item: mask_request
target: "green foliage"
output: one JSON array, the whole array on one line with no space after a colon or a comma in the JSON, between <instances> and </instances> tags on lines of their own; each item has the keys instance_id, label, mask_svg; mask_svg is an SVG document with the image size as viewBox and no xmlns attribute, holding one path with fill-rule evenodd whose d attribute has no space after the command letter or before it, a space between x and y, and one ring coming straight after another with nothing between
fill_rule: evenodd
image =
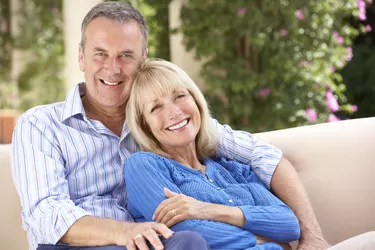
<instances>
[{"instance_id":1,"label":"green foliage","mask_svg":"<svg viewBox=\"0 0 375 250\"><path fill-rule=\"evenodd\" d=\"M12 45L11 29L10 28L11 24L10 11L10 1L6 0L0 0L0 62L0 109L12 108L12 103L10 99L14 94L15 91L14 84L11 83L11 73L12 57L11 53Z\"/></svg>"},{"instance_id":2,"label":"green foliage","mask_svg":"<svg viewBox=\"0 0 375 250\"><path fill-rule=\"evenodd\" d=\"M22 59L25 64L17 82L19 91L20 104L19 109L24 110L36 105L54 102L63 99L65 94L64 73L64 54L63 25L61 12L62 8L62 1L40 0L21 0L22 7L18 13L20 20L20 35L15 40L15 47L22 52Z\"/></svg>"},{"instance_id":3,"label":"green foliage","mask_svg":"<svg viewBox=\"0 0 375 250\"><path fill-rule=\"evenodd\" d=\"M189 4L184 7L181 12L182 25L181 30L184 35L187 49L195 49L198 60L203 58L205 63L201 73L205 80L206 94L214 115L222 122L228 123L237 128L255 131L261 131L291 127L309 123L304 109L314 109L319 114L317 122L326 121L330 111L326 104L325 92L329 87L342 104L346 104L345 89L341 76L331 68L341 69L352 54L345 48L350 46L352 38L359 33L343 20L349 15L359 15L355 0L344 1L328 0L324 1L316 0L309 1L295 0L274 1L270 0L257 1L253 0L231 1L224 0L206 1L204 5L201 0L189 0ZM350 105L341 105L340 110L350 111Z\"/></svg>"},{"instance_id":4,"label":"green foliage","mask_svg":"<svg viewBox=\"0 0 375 250\"><path fill-rule=\"evenodd\" d=\"M120 0L119 1L132 3L131 4L140 11L145 18L149 27L149 57L154 58L162 58L166 60L170 60L169 39L169 30L168 5L171 0L132 0L128 1Z\"/></svg>"},{"instance_id":5,"label":"green foliage","mask_svg":"<svg viewBox=\"0 0 375 250\"><path fill-rule=\"evenodd\" d=\"M353 54L355 54L352 61L346 65L346 67L340 72L344 79L347 86L348 91L347 96L349 100L358 105L358 111L352 115L354 118L367 117L371 117L375 115L375 107L374 103L375 97L375 73L374 69L375 55L375 48L365 44L358 45L353 48Z\"/></svg>"}]
</instances>

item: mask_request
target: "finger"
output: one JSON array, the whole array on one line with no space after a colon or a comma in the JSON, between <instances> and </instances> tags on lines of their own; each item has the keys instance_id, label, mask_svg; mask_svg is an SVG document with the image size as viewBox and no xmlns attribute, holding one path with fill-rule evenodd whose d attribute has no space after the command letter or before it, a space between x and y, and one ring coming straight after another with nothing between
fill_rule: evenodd
<instances>
[{"instance_id":1,"label":"finger","mask_svg":"<svg viewBox=\"0 0 375 250\"><path fill-rule=\"evenodd\" d=\"M158 223L154 223L152 227L154 230L166 239L168 239L172 237L174 233L173 231L169 229L166 225Z\"/></svg>"},{"instance_id":2,"label":"finger","mask_svg":"<svg viewBox=\"0 0 375 250\"><path fill-rule=\"evenodd\" d=\"M127 250L137 250L135 245L133 239L129 240L129 241L125 246Z\"/></svg>"},{"instance_id":3,"label":"finger","mask_svg":"<svg viewBox=\"0 0 375 250\"><path fill-rule=\"evenodd\" d=\"M175 216L165 223L164 224L169 228L180 222L185 220L186 219L184 215L183 214L179 214Z\"/></svg>"},{"instance_id":4,"label":"finger","mask_svg":"<svg viewBox=\"0 0 375 250\"><path fill-rule=\"evenodd\" d=\"M152 219L154 220L158 217L160 213L164 208L166 206L174 202L176 198L174 196L173 198L169 198L160 203L158 207L157 207L155 211Z\"/></svg>"},{"instance_id":5,"label":"finger","mask_svg":"<svg viewBox=\"0 0 375 250\"><path fill-rule=\"evenodd\" d=\"M159 250L164 249L164 247L156 231L153 230L155 229L150 229L143 233L143 235L155 249L155 250Z\"/></svg>"},{"instance_id":6,"label":"finger","mask_svg":"<svg viewBox=\"0 0 375 250\"><path fill-rule=\"evenodd\" d=\"M157 218L156 217L156 222L165 224L164 223L169 220L174 216L177 215L177 211L179 206L179 203L177 202L170 204L164 207L162 211L160 211L160 212Z\"/></svg>"},{"instance_id":7,"label":"finger","mask_svg":"<svg viewBox=\"0 0 375 250\"><path fill-rule=\"evenodd\" d=\"M174 207L175 207L179 206L174 204L178 204L178 197L174 197L163 201L155 211L153 218L156 222L160 222L163 217Z\"/></svg>"},{"instance_id":8,"label":"finger","mask_svg":"<svg viewBox=\"0 0 375 250\"><path fill-rule=\"evenodd\" d=\"M142 233L140 238L139 236L138 238L138 234L134 239L134 242L136 246L139 250L149 250L148 246L147 245L146 241Z\"/></svg>"},{"instance_id":9,"label":"finger","mask_svg":"<svg viewBox=\"0 0 375 250\"><path fill-rule=\"evenodd\" d=\"M170 220L177 215L177 210L175 209L171 209L165 208L169 210L163 217L157 218L160 220L156 222L160 223L165 224Z\"/></svg>"},{"instance_id":10,"label":"finger","mask_svg":"<svg viewBox=\"0 0 375 250\"><path fill-rule=\"evenodd\" d=\"M179 194L174 192L173 192L169 189L168 188L164 188L164 192L167 197L170 198L174 197L175 196Z\"/></svg>"}]
</instances>

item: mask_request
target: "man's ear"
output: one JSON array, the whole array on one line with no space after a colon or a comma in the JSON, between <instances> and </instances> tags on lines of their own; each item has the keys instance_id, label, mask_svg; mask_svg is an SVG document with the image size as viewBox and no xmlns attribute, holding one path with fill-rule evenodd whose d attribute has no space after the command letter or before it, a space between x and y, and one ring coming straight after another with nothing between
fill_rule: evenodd
<instances>
[{"instance_id":1,"label":"man's ear","mask_svg":"<svg viewBox=\"0 0 375 250\"><path fill-rule=\"evenodd\" d=\"M78 57L79 63L79 67L82 72L85 72L84 54L84 53L83 49L81 45L79 45L79 53Z\"/></svg>"},{"instance_id":2,"label":"man's ear","mask_svg":"<svg viewBox=\"0 0 375 250\"><path fill-rule=\"evenodd\" d=\"M145 61L147 59L148 55L148 48L146 48L146 49L143 56L143 61Z\"/></svg>"}]
</instances>

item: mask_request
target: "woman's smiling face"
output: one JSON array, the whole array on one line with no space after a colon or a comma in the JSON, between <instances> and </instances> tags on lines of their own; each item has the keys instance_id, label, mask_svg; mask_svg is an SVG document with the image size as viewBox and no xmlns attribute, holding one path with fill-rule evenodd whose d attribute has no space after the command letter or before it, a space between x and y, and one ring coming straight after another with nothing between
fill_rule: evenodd
<instances>
[{"instance_id":1,"label":"woman's smiling face","mask_svg":"<svg viewBox=\"0 0 375 250\"><path fill-rule=\"evenodd\" d=\"M159 95L152 90L147 91L144 96L143 114L144 118L150 129L152 134L161 145L162 148L167 151L179 148L191 146L195 146L195 139L200 129L201 121L200 111L193 97L186 88L179 88L167 93L159 94Z\"/></svg>"}]
</instances>

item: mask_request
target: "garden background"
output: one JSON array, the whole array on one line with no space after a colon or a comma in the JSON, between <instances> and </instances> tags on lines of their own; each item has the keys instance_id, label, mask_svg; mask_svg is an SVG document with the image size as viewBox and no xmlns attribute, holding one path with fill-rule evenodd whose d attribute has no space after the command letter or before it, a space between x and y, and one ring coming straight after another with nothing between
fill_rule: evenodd
<instances>
[{"instance_id":1,"label":"garden background","mask_svg":"<svg viewBox=\"0 0 375 250\"><path fill-rule=\"evenodd\" d=\"M214 117L222 123L226 123L237 129L259 132L325 122L332 122L340 120L375 116L375 32L375 3L371 0L238 0L234 1L220 0L209 1L193 0L134 0L130 2L144 14L150 27L149 48L150 56L173 61L185 69L200 86L208 100ZM16 116L34 106L63 100L68 89L78 82L72 82L72 67L77 59L67 48L67 27L80 25L79 21L72 21L78 11L83 15L88 11L74 6L85 3L88 9L98 1L82 0L78 1L66 0L0 0L0 117ZM74 54L78 51L78 39L69 42L75 45ZM176 53L176 45L184 52ZM6 126L0 118L0 128Z\"/></svg>"}]
</instances>

